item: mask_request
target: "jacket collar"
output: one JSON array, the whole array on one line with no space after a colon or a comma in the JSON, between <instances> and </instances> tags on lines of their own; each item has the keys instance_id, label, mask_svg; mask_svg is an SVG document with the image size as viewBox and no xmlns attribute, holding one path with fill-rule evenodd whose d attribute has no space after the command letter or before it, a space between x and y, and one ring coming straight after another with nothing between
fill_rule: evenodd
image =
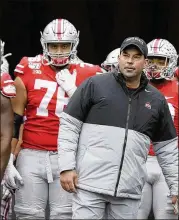
<instances>
[{"instance_id":1,"label":"jacket collar","mask_svg":"<svg viewBox=\"0 0 179 220\"><path fill-rule=\"evenodd\" d=\"M120 72L115 72L113 73L114 77L119 84L120 82L120 84L125 91L126 93L126 90L128 94L128 88L127 90L125 79L122 73ZM135 92L135 94L139 92L140 90L145 89L148 84L149 81L146 76L144 72L142 72L140 82L140 84L138 88Z\"/></svg>"}]
</instances>

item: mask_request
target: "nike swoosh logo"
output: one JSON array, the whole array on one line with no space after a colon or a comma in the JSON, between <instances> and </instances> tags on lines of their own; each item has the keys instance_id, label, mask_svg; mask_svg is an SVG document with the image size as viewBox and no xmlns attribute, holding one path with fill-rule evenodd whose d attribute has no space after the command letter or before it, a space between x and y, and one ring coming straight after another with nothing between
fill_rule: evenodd
<instances>
[{"instance_id":1,"label":"nike swoosh logo","mask_svg":"<svg viewBox=\"0 0 179 220\"><path fill-rule=\"evenodd\" d=\"M147 92L152 92L146 89L144 90Z\"/></svg>"},{"instance_id":2,"label":"nike swoosh logo","mask_svg":"<svg viewBox=\"0 0 179 220\"><path fill-rule=\"evenodd\" d=\"M175 97L173 97L164 97L167 99L171 99Z\"/></svg>"}]
</instances>

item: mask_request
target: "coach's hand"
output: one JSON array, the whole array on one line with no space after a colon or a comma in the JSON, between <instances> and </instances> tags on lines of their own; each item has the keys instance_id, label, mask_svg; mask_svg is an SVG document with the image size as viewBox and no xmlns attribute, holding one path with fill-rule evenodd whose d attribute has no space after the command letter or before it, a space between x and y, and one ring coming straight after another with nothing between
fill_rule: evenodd
<instances>
[{"instance_id":1,"label":"coach's hand","mask_svg":"<svg viewBox=\"0 0 179 220\"><path fill-rule=\"evenodd\" d=\"M60 175L60 179L62 188L67 191L71 193L74 192L76 192L76 190L78 178L77 174L75 170L69 170L67 171L63 171Z\"/></svg>"},{"instance_id":2,"label":"coach's hand","mask_svg":"<svg viewBox=\"0 0 179 220\"><path fill-rule=\"evenodd\" d=\"M174 212L177 216L178 214L178 196L172 196L172 203L174 208Z\"/></svg>"}]
</instances>

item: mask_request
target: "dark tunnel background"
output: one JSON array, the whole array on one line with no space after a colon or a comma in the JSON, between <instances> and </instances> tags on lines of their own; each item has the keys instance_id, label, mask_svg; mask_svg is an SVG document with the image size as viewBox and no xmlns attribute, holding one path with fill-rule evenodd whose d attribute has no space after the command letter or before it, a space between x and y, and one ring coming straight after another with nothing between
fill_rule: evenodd
<instances>
[{"instance_id":1,"label":"dark tunnel background","mask_svg":"<svg viewBox=\"0 0 179 220\"><path fill-rule=\"evenodd\" d=\"M2 40L6 42L5 49L5 53L12 52L12 56L8 58L10 65L10 71L12 75L15 66L23 56L34 56L42 52L40 41L40 33L51 20L62 17L73 23L76 29L80 31L80 42L78 48L78 54L80 58L86 62L97 64L101 64L104 60L109 52L118 47L120 47L121 42L128 36L139 36L144 39L147 43L155 38L164 38L169 40L176 48L179 54L179 0L20 0L2 0L0 10L0 36Z\"/></svg>"},{"instance_id":2,"label":"dark tunnel background","mask_svg":"<svg viewBox=\"0 0 179 220\"><path fill-rule=\"evenodd\" d=\"M155 38L163 38L169 40L175 47L179 54L179 0L1 0L0 5L0 38L6 42L5 49L5 53L11 52L12 56L7 58L10 64L10 72L12 76L15 66L23 56L34 56L42 52L42 48L40 42L40 33L49 22L56 18L65 18L71 22L80 32L80 42L78 48L78 56L87 63L101 64L104 60L109 52L118 47L126 37L133 36L138 36L144 39L147 43ZM152 215L150 218L153 219Z\"/></svg>"}]
</instances>

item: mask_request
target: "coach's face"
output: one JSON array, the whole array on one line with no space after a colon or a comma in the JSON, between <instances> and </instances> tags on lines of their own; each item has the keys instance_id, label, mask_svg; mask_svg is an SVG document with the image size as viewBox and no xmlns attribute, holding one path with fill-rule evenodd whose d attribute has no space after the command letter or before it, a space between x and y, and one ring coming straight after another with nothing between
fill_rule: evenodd
<instances>
[{"instance_id":1,"label":"coach's face","mask_svg":"<svg viewBox=\"0 0 179 220\"><path fill-rule=\"evenodd\" d=\"M123 74L126 79L132 79L140 76L143 70L147 64L147 60L141 52L136 46L131 45L131 46L126 47L121 53L119 56L118 60L119 62L119 69L122 74Z\"/></svg>"}]
</instances>

